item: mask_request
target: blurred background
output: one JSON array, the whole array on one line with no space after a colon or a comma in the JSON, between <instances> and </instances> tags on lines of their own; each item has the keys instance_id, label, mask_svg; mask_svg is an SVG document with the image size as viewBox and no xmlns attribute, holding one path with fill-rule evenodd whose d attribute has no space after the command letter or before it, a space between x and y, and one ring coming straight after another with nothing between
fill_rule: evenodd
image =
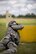
<instances>
[{"instance_id":1,"label":"blurred background","mask_svg":"<svg viewBox=\"0 0 36 54\"><path fill-rule=\"evenodd\" d=\"M18 23L20 23L24 25L24 27L20 32L19 30L20 36L20 43L23 43L21 44L20 45L17 53L22 54L36 54L36 0L24 0L26 1L22 0L0 0L0 40L4 37L7 30L8 25L9 21L13 20L12 21L14 20Z\"/></svg>"}]
</instances>

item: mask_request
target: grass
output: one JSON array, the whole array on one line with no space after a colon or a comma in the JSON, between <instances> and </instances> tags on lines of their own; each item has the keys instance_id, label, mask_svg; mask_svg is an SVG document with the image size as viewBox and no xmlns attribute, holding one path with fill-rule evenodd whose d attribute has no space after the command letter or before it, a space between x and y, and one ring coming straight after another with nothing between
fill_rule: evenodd
<instances>
[{"instance_id":1,"label":"grass","mask_svg":"<svg viewBox=\"0 0 36 54\"><path fill-rule=\"evenodd\" d=\"M25 25L36 25L36 19L21 19L23 18L19 19L14 19L10 18L12 19L0 19L0 23L7 23L12 20L14 20L19 23L21 23Z\"/></svg>"},{"instance_id":2,"label":"grass","mask_svg":"<svg viewBox=\"0 0 36 54\"><path fill-rule=\"evenodd\" d=\"M26 24L24 25L24 29L21 31L19 31L21 37L20 40L22 42L29 42L29 43L25 43L21 45L20 43L20 47L19 45L17 49L18 49L18 50L16 54L36 54L36 19L17 19L19 20L15 19L18 23ZM6 28L6 23L7 23L13 19L0 19L0 40L4 37L7 29ZM34 43L32 43L32 42L33 42ZM2 52L2 54L3 54L3 53ZM30 42L31 42L31 43L30 43Z\"/></svg>"},{"instance_id":3,"label":"grass","mask_svg":"<svg viewBox=\"0 0 36 54\"><path fill-rule=\"evenodd\" d=\"M25 24L24 25L24 29L19 32L21 37L20 39L23 43L25 41L29 42L27 41L31 42L35 41L36 43L36 19L14 19L15 20L19 23ZM4 38L4 35L6 31L6 25L9 21L13 20L12 18L10 19L0 19L0 40L3 36Z\"/></svg>"},{"instance_id":4,"label":"grass","mask_svg":"<svg viewBox=\"0 0 36 54\"><path fill-rule=\"evenodd\" d=\"M0 23L0 41L5 35L6 31L6 27L5 23L1 24L3 23Z\"/></svg>"},{"instance_id":5,"label":"grass","mask_svg":"<svg viewBox=\"0 0 36 54\"><path fill-rule=\"evenodd\" d=\"M19 46L18 49L18 50L17 54L36 54L36 43L24 43L24 44Z\"/></svg>"},{"instance_id":6,"label":"grass","mask_svg":"<svg viewBox=\"0 0 36 54\"><path fill-rule=\"evenodd\" d=\"M17 49L17 53L15 54L36 54L36 43L22 43L24 44L20 44ZM2 52L2 54L3 54L3 53Z\"/></svg>"}]
</instances>

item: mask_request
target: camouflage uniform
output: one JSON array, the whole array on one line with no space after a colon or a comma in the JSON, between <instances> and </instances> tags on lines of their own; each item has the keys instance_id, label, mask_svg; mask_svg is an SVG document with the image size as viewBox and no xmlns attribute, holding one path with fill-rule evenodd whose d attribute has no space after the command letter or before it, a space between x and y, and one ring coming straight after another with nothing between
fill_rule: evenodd
<instances>
[{"instance_id":1,"label":"camouflage uniform","mask_svg":"<svg viewBox=\"0 0 36 54\"><path fill-rule=\"evenodd\" d=\"M0 50L5 50L5 51L3 52L4 54L15 54L17 52L17 46L19 45L19 41L20 41L20 36L19 36L19 33L18 30L21 30L23 28L23 25L16 23L16 21L11 21L11 22L9 22L9 24L8 24L8 30L7 30L6 36L1 40L1 42L0 42ZM5 49L6 49L6 50Z\"/></svg>"}]
</instances>

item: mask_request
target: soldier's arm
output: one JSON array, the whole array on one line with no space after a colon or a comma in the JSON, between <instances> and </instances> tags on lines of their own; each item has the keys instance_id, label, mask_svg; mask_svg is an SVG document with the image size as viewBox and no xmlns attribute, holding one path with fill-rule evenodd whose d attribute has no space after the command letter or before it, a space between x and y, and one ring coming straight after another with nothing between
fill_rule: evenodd
<instances>
[{"instance_id":1,"label":"soldier's arm","mask_svg":"<svg viewBox=\"0 0 36 54\"><path fill-rule=\"evenodd\" d=\"M19 30L23 29L24 26L20 24L16 25L12 25L13 30L14 29Z\"/></svg>"}]
</instances>

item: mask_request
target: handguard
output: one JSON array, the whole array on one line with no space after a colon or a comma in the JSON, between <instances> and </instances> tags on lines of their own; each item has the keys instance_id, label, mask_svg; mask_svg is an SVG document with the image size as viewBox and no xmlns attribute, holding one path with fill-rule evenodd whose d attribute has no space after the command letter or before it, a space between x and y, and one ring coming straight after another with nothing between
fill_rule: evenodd
<instances>
[{"instance_id":1,"label":"handguard","mask_svg":"<svg viewBox=\"0 0 36 54\"><path fill-rule=\"evenodd\" d=\"M12 25L11 27L15 30L20 30L24 28L24 26L20 24L18 25Z\"/></svg>"}]
</instances>

